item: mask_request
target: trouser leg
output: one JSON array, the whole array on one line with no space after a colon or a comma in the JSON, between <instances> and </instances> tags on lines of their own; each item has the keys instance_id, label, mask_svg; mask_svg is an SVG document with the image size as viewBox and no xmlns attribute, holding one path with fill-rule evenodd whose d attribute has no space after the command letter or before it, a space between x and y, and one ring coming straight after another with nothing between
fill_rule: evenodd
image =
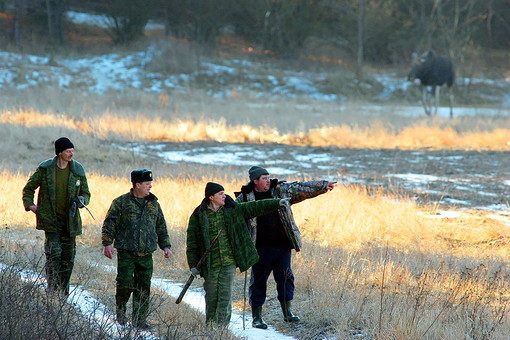
<instances>
[{"instance_id":1,"label":"trouser leg","mask_svg":"<svg viewBox=\"0 0 510 340\"><path fill-rule=\"evenodd\" d=\"M205 293L206 313L206 323L213 321L216 314L218 295L218 288L217 284L219 273L219 268L211 268L208 272L206 277L204 277L204 289Z\"/></svg>"},{"instance_id":2,"label":"trouser leg","mask_svg":"<svg viewBox=\"0 0 510 340\"><path fill-rule=\"evenodd\" d=\"M45 232L45 241L44 248L46 259L45 268L46 276L48 287L48 291L53 292L59 288L60 284L60 266L62 250L60 239L60 236L58 232Z\"/></svg>"},{"instance_id":3,"label":"trouser leg","mask_svg":"<svg viewBox=\"0 0 510 340\"><path fill-rule=\"evenodd\" d=\"M133 276L135 267L135 256L125 251L119 250L118 252L117 259L118 263L117 267L116 288L116 298L117 318L122 317L125 319L126 307L128 301L133 290L134 284L134 280Z\"/></svg>"},{"instance_id":4,"label":"trouser leg","mask_svg":"<svg viewBox=\"0 0 510 340\"><path fill-rule=\"evenodd\" d=\"M285 301L289 301L293 300L295 287L294 284L294 276L291 267L291 251L283 249L278 249L274 251L277 256L275 256L273 270L273 274L277 287L278 299L280 302Z\"/></svg>"},{"instance_id":5,"label":"trouser leg","mask_svg":"<svg viewBox=\"0 0 510 340\"><path fill-rule=\"evenodd\" d=\"M153 271L153 263L152 254L142 257L138 257L136 261L134 275L133 307L133 323L136 325L143 325L146 321L148 315L150 296L150 291L151 279Z\"/></svg>"},{"instance_id":6,"label":"trouser leg","mask_svg":"<svg viewBox=\"0 0 510 340\"><path fill-rule=\"evenodd\" d=\"M207 275L204 282L205 297L206 303L206 322L208 323L213 322L220 325L226 326L230 322L232 305L232 300L231 302L233 280L235 271L235 265L213 268L212 268Z\"/></svg>"},{"instance_id":7,"label":"trouser leg","mask_svg":"<svg viewBox=\"0 0 510 340\"><path fill-rule=\"evenodd\" d=\"M232 308L232 290L233 282L235 271L235 265L221 267L218 277L218 298L217 302L215 322L220 325L226 326L230 323Z\"/></svg>"},{"instance_id":8,"label":"trouser leg","mask_svg":"<svg viewBox=\"0 0 510 340\"><path fill-rule=\"evenodd\" d=\"M252 268L250 277L249 296L249 302L252 307L259 307L263 305L265 301L266 297L267 289L267 281L270 274L272 270L272 261L271 250L267 248L261 248L256 250L258 250L259 260Z\"/></svg>"},{"instance_id":9,"label":"trouser leg","mask_svg":"<svg viewBox=\"0 0 510 340\"><path fill-rule=\"evenodd\" d=\"M61 235L60 239L61 243L61 248L60 271L60 286L63 291L67 296L69 293L69 288L70 280L72 272L74 266L74 262L76 251L76 238L73 236L69 236Z\"/></svg>"}]
</instances>

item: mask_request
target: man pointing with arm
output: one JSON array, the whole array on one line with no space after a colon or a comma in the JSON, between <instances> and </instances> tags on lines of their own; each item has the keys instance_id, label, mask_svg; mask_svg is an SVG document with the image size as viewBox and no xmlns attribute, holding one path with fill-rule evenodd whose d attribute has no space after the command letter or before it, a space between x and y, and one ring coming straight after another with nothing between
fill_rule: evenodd
<instances>
[{"instance_id":1,"label":"man pointing with arm","mask_svg":"<svg viewBox=\"0 0 510 340\"><path fill-rule=\"evenodd\" d=\"M267 283L268 278L272 271L277 285L277 297L280 302L285 322L296 322L300 320L298 316L294 315L291 310L291 302L294 297L294 277L291 267L291 249L300 250L301 246L301 235L293 217L292 211L288 205L286 208L257 217L248 220L248 225L259 256L259 261L252 267L249 290L249 299L252 310L253 321L252 326L256 328L266 329L267 325L262 318L262 307L266 299ZM250 182L241 188L241 192L236 194L238 202L248 202L271 198L289 198L291 205L327 192L334 188L334 183L326 181L294 182L289 183L270 178L267 170L258 166L254 166L249 169Z\"/></svg>"}]
</instances>

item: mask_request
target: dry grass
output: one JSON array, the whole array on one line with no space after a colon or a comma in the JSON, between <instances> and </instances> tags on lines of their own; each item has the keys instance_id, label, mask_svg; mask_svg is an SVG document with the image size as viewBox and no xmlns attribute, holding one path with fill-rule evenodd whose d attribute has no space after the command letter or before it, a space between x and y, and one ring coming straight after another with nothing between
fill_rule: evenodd
<instances>
[{"instance_id":1,"label":"dry grass","mask_svg":"<svg viewBox=\"0 0 510 340\"><path fill-rule=\"evenodd\" d=\"M290 329L280 320L275 301L270 299L267 304L268 320L280 329L302 337L315 337L327 334L336 334L344 338L357 329L380 338L458 338L458 334L468 334L474 338L502 338L508 328L506 317L508 298L508 273L503 267L508 256L508 243L510 236L508 228L480 213L467 213L460 219L442 220L428 218L434 213L433 207L418 207L413 201L400 197L389 197L381 191L371 191L359 186L339 187L329 193L294 206L296 219L302 230L306 242L303 252L294 258L294 270L297 278L298 292L295 308L305 319L306 329ZM185 271L184 236L188 216L202 198L202 190L207 179L157 177L153 190L159 198L170 228L176 257L171 264ZM93 250L78 256L78 271L75 275L81 283L88 274L79 274L79 267L90 273L90 266L82 262L95 263L100 255L99 246L100 224L113 198L127 191L129 184L128 179L91 173L88 177L92 193L91 209L99 220L95 223L84 211L85 234L79 238L81 247ZM12 209L13 194L17 198L27 178L25 174L13 173L5 170L1 174L3 180L1 190L12 194L0 201L0 209L8 213L0 215L0 225L19 226L21 236L25 228L33 228L33 215L21 209ZM156 256L156 276L183 278ZM211 178L224 184L230 193L241 185L241 181L221 178ZM93 274L99 290L107 281L111 291L113 283L111 274L100 280L101 274ZM183 322L179 313L165 314L164 322ZM111 304L111 296L102 294L103 298ZM240 298L238 285L235 298ZM199 323L197 316L189 316ZM4 238L3 243L12 241Z\"/></svg>"},{"instance_id":2,"label":"dry grass","mask_svg":"<svg viewBox=\"0 0 510 340\"><path fill-rule=\"evenodd\" d=\"M510 230L499 221L491 219L480 213L466 213L463 217L456 219L433 219L428 217L434 214L433 207L418 207L414 201L405 198L389 197L382 191L371 191L362 186L338 187L334 190L313 200L294 206L295 216L305 238L326 247L340 247L354 251L359 249L368 243L383 244L396 248L411 247L416 251L422 251L439 254L447 252L459 256L472 256L476 254L506 256L510 255L510 250L503 247L510 239ZM211 180L223 183L229 194L239 188L244 182L213 178L167 178L157 177L154 183L153 191L158 197L170 228L179 232L185 232L189 216L202 199L205 183ZM130 187L129 179L93 174L87 175L92 196L90 207L96 218L96 222L83 210L82 216L87 229L99 229L113 198L127 192ZM13 195L0 197L0 210L5 212L0 217L0 225L11 226L32 227L34 223L34 215L24 211L19 200L16 209L12 209L13 198L19 197L28 176L4 171L0 173L6 184L5 190ZM81 241L87 243L88 231Z\"/></svg>"},{"instance_id":3,"label":"dry grass","mask_svg":"<svg viewBox=\"0 0 510 340\"><path fill-rule=\"evenodd\" d=\"M433 219L435 207L419 206L410 199L359 186L338 187L330 193L294 206L295 216L305 239L304 250L293 258L297 292L294 308L303 318L302 326L291 327L282 321L274 297L275 285L270 281L268 302L265 307L268 321L279 329L301 338L349 338L356 332L366 334L367 338L392 339L506 339L510 331L508 316L508 297L510 272L506 268L508 263L510 232L508 227L481 212L466 212L457 219ZM113 265L100 255L100 225L112 200L129 189L128 176L130 169L151 162L111 148L106 142L110 140L168 140L175 141L216 140L261 143L277 142L301 145L338 145L365 147L432 148L508 150L509 131L483 121L454 122L450 125L438 122L395 127L390 124L341 125L327 128L306 128L299 132L286 132L253 124L208 123L207 119L176 119L148 112L126 114L98 112L85 118L78 115L62 115L34 110L1 112L0 121L3 193L0 197L1 245L14 260L18 245L27 243L31 250L42 254L42 233L34 231L34 215L23 210L20 197L22 188L39 161L52 155L51 141L60 135L68 135L78 147L77 159L84 160L92 193L91 209L98 221L94 221L83 211L84 235L80 237L76 268L73 280L90 288L103 303L113 309L114 275L103 271L100 265L92 270L90 263ZM201 199L205 181L214 180L224 184L228 192L238 189L245 181L228 176L222 177L211 167L169 170L157 162L152 162L156 175L153 191L159 198L169 226L175 257L171 262L163 262L159 253L155 257L155 276L173 278L182 282L186 278L185 231L188 217ZM171 328L180 339L193 331L203 332L203 317L184 308L172 309L173 300L158 301L157 322L161 325L179 325L179 329ZM240 305L242 281L238 276L235 292L236 305ZM456 129L454 124L463 124L470 129Z\"/></svg>"},{"instance_id":4,"label":"dry grass","mask_svg":"<svg viewBox=\"0 0 510 340\"><path fill-rule=\"evenodd\" d=\"M295 306L310 327L295 334L306 337L334 334L345 336L358 329L381 338L459 338L454 334L471 334L474 339L488 335L497 339L508 326L506 322L508 281L506 277L510 275L503 267L509 251L510 230L499 222L478 213L467 213L460 219L442 220L428 218L434 213L433 207L419 207L411 200L401 197L389 197L381 191L373 191L357 186L344 187L340 186L330 193L294 206L296 220L300 225L306 242L303 252L294 258L294 270L297 278L298 296ZM180 271L174 272L156 256L156 276L184 278L182 272L186 267L183 242L188 216L201 199L204 185L207 180L215 180L224 184L229 193L243 184L238 180L229 180L222 178L173 178L157 177L153 190L159 198L169 226L174 246L175 257L171 264ZM83 281L79 267L90 273L90 266L79 263L100 263L99 239L101 223L113 198L127 191L130 185L127 179L93 173L88 176L92 194L91 209L96 216L96 223L84 211L85 234L79 238L81 247L92 250L78 257L76 278ZM4 171L0 174L6 184L5 191L12 194L0 197L0 225L21 227L20 231L33 227L34 219L33 214L24 212L19 201L18 209L11 208L27 178L26 174ZM268 320L284 331L286 326L280 319L274 301L269 300L267 310L276 310L268 315ZM102 276L94 273L96 289L106 288L97 278ZM177 315L170 313L163 320L183 320ZM113 286L113 276L104 279ZM241 296L237 287L236 298ZM290 334L298 330L287 329ZM3 244L13 240L4 239Z\"/></svg>"},{"instance_id":5,"label":"dry grass","mask_svg":"<svg viewBox=\"0 0 510 340\"><path fill-rule=\"evenodd\" d=\"M107 114L82 119L34 111L4 111L0 116L0 124L19 125L27 127L57 127L71 130L105 140L110 139L179 142L211 141L233 143L274 143L311 146L374 149L445 149L505 151L510 150L510 129L497 128L487 131L472 131L458 132L451 128L432 124L417 124L394 131L387 128L380 122L364 128L353 127L345 125L315 128L299 133L281 133L277 129L266 126L258 127L247 125L230 125L224 120L215 121L201 120L165 120L160 117L149 119L142 115L129 117Z\"/></svg>"}]
</instances>

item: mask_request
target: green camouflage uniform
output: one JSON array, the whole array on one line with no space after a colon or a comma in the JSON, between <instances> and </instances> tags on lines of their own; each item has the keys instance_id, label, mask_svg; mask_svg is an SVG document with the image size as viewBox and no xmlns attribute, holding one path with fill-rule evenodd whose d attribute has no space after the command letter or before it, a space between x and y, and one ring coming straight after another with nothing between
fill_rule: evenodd
<instances>
[{"instance_id":1,"label":"green camouflage uniform","mask_svg":"<svg viewBox=\"0 0 510 340\"><path fill-rule=\"evenodd\" d=\"M133 321L136 326L146 323L150 293L150 287L153 268L152 253L156 250L158 245L162 249L171 247L166 224L163 213L155 195L151 194L142 200L134 197L132 191L117 198L113 201L105 219L102 230L102 243L104 247L113 244L118 251L118 257L116 296L117 316L125 317L126 305L133 291Z\"/></svg>"},{"instance_id":2,"label":"green camouflage uniform","mask_svg":"<svg viewBox=\"0 0 510 340\"><path fill-rule=\"evenodd\" d=\"M237 204L228 195L224 206L215 212L208 208L208 200L204 199L200 206L198 206L190 217L187 232L187 257L189 268L195 267L202 256L211 245L212 241L221 229L220 237L201 267L197 268L205 279L204 285L206 304L206 323L214 322L220 325L229 325L231 314L231 297L233 280L236 266L242 272L247 270L258 261L258 254L247 230L245 220L278 209L279 205L279 199L271 199Z\"/></svg>"},{"instance_id":3,"label":"green camouflage uniform","mask_svg":"<svg viewBox=\"0 0 510 340\"><path fill-rule=\"evenodd\" d=\"M22 192L23 203L26 211L34 204L35 189L39 188L37 202L36 221L36 229L45 231L45 248L46 262L45 266L49 291L59 289L69 294L69 283L74 263L76 242L74 238L82 233L82 223L80 213L76 206L77 196L83 196L84 204L88 205L90 198L90 194L83 166L75 160L69 161L69 176L67 184L67 194L57 193L56 178L57 156L41 163L29 179ZM57 212L57 195L61 197L68 196L63 207L68 213L63 216Z\"/></svg>"}]
</instances>

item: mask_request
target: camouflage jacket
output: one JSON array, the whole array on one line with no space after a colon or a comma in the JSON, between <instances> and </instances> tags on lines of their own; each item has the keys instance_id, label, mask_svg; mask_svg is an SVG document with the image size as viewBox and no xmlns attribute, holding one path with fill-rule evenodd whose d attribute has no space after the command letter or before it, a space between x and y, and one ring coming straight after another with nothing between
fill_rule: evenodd
<instances>
[{"instance_id":1,"label":"camouflage jacket","mask_svg":"<svg viewBox=\"0 0 510 340\"><path fill-rule=\"evenodd\" d=\"M251 218L262 215L268 212L278 209L279 205L279 199L272 199L260 200L256 202L241 203L237 203L229 196L227 196L223 209L226 230L236 265L242 272L247 270L258 261L258 254L247 230L245 220ZM186 251L188 264L190 268L195 267L205 252L210 248L212 240L209 235L209 224L206 211L208 202L205 198L200 205L196 208L190 217L187 232L187 247ZM202 276L206 277L211 267L211 258L210 253L199 269Z\"/></svg>"},{"instance_id":2,"label":"camouflage jacket","mask_svg":"<svg viewBox=\"0 0 510 340\"><path fill-rule=\"evenodd\" d=\"M270 190L272 198L291 198L290 204L298 203L306 199L312 198L327 192L327 187L328 181L291 182L281 182L276 179L271 179ZM292 211L288 205L286 208L279 209L278 212L288 238L293 249L300 251L302 244L301 233L294 219ZM253 183L250 182L241 188L241 191L236 193L236 202L244 202L255 201L255 197ZM248 219L248 227L253 241L256 242L257 228L257 218Z\"/></svg>"},{"instance_id":3,"label":"camouflage jacket","mask_svg":"<svg viewBox=\"0 0 510 340\"><path fill-rule=\"evenodd\" d=\"M158 245L162 249L171 247L166 224L163 213L156 196L151 193L145 199L145 204L140 204L133 195L131 191L114 199L108 211L103 223L102 234L102 242L103 246L107 246L113 243L115 248L123 250L148 254L154 252Z\"/></svg>"},{"instance_id":4,"label":"camouflage jacket","mask_svg":"<svg viewBox=\"0 0 510 340\"><path fill-rule=\"evenodd\" d=\"M39 188L37 200L36 223L36 229L43 230L49 232L57 232L57 218L55 209L56 201L56 167L57 157L52 158L42 162L31 176L23 189L22 194L23 203L26 211L28 211L30 206L34 204L34 198L35 190ZM71 208L73 200L78 196L84 196L84 205L88 205L90 198L90 193L83 166L75 160L71 160L69 164L70 171L67 190L68 192L68 199L67 206ZM70 210L68 221L68 225L71 236L81 235L82 231L82 223L80 214L78 209L73 215Z\"/></svg>"}]
</instances>

